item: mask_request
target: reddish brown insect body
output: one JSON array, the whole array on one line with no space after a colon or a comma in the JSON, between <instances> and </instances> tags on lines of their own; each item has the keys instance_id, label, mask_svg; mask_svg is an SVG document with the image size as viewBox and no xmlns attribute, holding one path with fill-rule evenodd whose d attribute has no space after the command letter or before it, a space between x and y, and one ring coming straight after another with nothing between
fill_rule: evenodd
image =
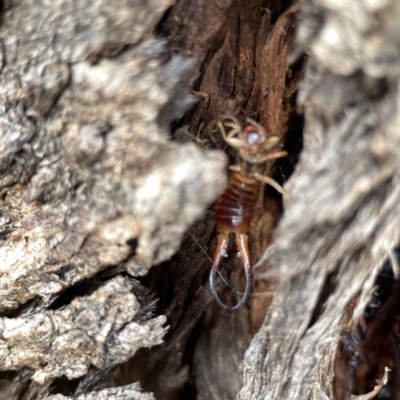
<instances>
[{"instance_id":1,"label":"reddish brown insect body","mask_svg":"<svg viewBox=\"0 0 400 400\"><path fill-rule=\"evenodd\" d=\"M252 216L253 208L256 202L259 190L260 182L253 178L243 175L239 172L234 171L230 173L228 186L225 192L218 200L216 206L216 228L218 232L223 232L248 233L250 226Z\"/></svg>"},{"instance_id":2,"label":"reddish brown insect body","mask_svg":"<svg viewBox=\"0 0 400 400\"><path fill-rule=\"evenodd\" d=\"M224 125L220 123L219 127L224 138L232 147L238 148L239 152L238 163L230 167L231 171L227 189L217 201L216 206L216 216L217 244L212 263L210 278L210 285L212 293L216 301L221 307L228 308L219 298L215 288L215 275L222 258L227 256L230 233L234 233L236 246L242 261L246 277L246 288L242 298L231 310L237 309L246 301L250 293L252 285L252 269L248 245L248 237L254 206L257 200L261 182L269 183L280 191L282 191L281 187L269 177L264 176L265 162L269 159L285 156L287 152L271 152L277 143L277 137L267 138L265 131L253 122L242 129L236 119L230 118L234 124L224 124L232 129L226 136Z\"/></svg>"}]
</instances>

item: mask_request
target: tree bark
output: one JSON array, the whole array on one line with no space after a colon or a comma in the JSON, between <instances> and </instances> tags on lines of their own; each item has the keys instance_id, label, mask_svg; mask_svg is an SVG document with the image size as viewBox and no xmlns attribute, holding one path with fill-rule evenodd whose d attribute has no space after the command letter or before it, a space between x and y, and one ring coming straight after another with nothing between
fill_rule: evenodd
<instances>
[{"instance_id":1,"label":"tree bark","mask_svg":"<svg viewBox=\"0 0 400 400\"><path fill-rule=\"evenodd\" d=\"M177 251L184 231L224 189L226 158L219 152L203 152L193 144L176 144L168 139L169 123L182 115L195 102L185 78L194 63L180 56L170 57L164 42L150 33L171 3L167 1L129 1L99 2L49 1L12 1L4 3L2 16L1 127L1 227L2 231L0 293L1 371L19 371L4 377L0 398L44 398L46 394L59 390L64 380L87 379L72 393L83 398L95 386L103 387L107 380L97 380L98 371L107 370L131 358L138 348L153 346L162 342L166 329L164 316L154 314L154 299L133 277L145 276L152 264L166 260ZM114 398L151 398L137 393L137 386L114 391ZM99 392L86 398L102 398L112 395Z\"/></svg>"},{"instance_id":2,"label":"tree bark","mask_svg":"<svg viewBox=\"0 0 400 400\"><path fill-rule=\"evenodd\" d=\"M359 2L315 0L287 1L233 0L107 0L57 1L11 0L3 1L0 49L0 312L0 398L12 399L301 399L394 398L398 395L399 292L397 252L400 222L399 161L400 148L399 129L400 7L395 0ZM272 188L263 188L256 205L250 233L251 257L257 262L254 290L246 306L222 319L208 288L209 257L215 248L213 203L226 187L226 165L237 156L216 130L216 121L226 114L257 120L271 136L278 136L290 156L269 165L266 172L285 187L284 199ZM239 262L232 253L221 268L237 288L244 286ZM229 302L232 298L231 290L219 279L218 293Z\"/></svg>"}]
</instances>

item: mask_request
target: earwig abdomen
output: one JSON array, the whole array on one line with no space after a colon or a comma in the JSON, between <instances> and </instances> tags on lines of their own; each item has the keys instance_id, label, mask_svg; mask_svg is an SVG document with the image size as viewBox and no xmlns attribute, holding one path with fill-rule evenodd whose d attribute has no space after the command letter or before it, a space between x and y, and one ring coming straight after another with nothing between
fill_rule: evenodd
<instances>
[{"instance_id":1,"label":"earwig abdomen","mask_svg":"<svg viewBox=\"0 0 400 400\"><path fill-rule=\"evenodd\" d=\"M232 171L229 178L228 187L218 200L216 204L216 228L217 232L248 233L250 227L254 206L256 202L260 186L260 182L252 177L248 177L236 171Z\"/></svg>"}]
</instances>

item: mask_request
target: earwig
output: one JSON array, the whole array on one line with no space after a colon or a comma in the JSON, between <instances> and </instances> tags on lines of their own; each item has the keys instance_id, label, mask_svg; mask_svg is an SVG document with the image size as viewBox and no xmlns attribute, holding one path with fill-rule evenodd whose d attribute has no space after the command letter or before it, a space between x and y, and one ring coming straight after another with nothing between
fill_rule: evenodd
<instances>
[{"instance_id":1,"label":"earwig","mask_svg":"<svg viewBox=\"0 0 400 400\"><path fill-rule=\"evenodd\" d=\"M230 173L227 188L217 201L216 206L216 220L217 242L216 249L213 256L209 282L212 294L218 305L224 308L229 308L220 300L215 287L215 278L218 267L224 257L226 257L229 244L229 237L232 232L235 236L235 243L243 264L246 278L246 288L241 300L233 307L232 311L237 309L245 303L252 289L252 269L248 241L253 209L256 203L261 183L268 183L283 194L283 188L270 177L263 175L265 173L266 161L287 155L286 151L277 151L275 148L279 141L278 137L267 137L265 130L254 121L247 119L248 124L243 129L237 120L232 117L227 117L231 122L225 123L219 122L218 126L225 141L232 147L238 150L238 160L236 164L230 167ZM232 129L226 135L225 125Z\"/></svg>"}]
</instances>

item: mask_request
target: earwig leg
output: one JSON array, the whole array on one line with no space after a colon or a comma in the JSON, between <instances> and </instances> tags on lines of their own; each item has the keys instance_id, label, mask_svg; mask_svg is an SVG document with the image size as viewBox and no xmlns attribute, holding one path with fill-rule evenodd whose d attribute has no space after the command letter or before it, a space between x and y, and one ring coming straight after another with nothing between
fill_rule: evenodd
<instances>
[{"instance_id":1,"label":"earwig leg","mask_svg":"<svg viewBox=\"0 0 400 400\"><path fill-rule=\"evenodd\" d=\"M242 148L246 145L239 139L235 138L230 138L225 141L232 147L235 148Z\"/></svg>"},{"instance_id":2,"label":"earwig leg","mask_svg":"<svg viewBox=\"0 0 400 400\"><path fill-rule=\"evenodd\" d=\"M228 137L232 137L240 132L241 128L240 125L233 124L229 123L226 123L225 126L226 126L233 129L229 132Z\"/></svg>"},{"instance_id":3,"label":"earwig leg","mask_svg":"<svg viewBox=\"0 0 400 400\"><path fill-rule=\"evenodd\" d=\"M228 126L233 128L233 130L227 135L225 131L224 125L220 122L219 121L218 126L221 132L221 134L224 140L231 146L235 148L240 148L244 146L244 143L239 139L232 137L234 136L239 132L240 128L228 125Z\"/></svg>"},{"instance_id":4,"label":"earwig leg","mask_svg":"<svg viewBox=\"0 0 400 400\"><path fill-rule=\"evenodd\" d=\"M239 129L236 127L228 125L226 126L233 128L232 131L230 131L227 135L226 133L224 125L222 122L218 122L218 126L225 141L228 142L239 132Z\"/></svg>"},{"instance_id":5,"label":"earwig leg","mask_svg":"<svg viewBox=\"0 0 400 400\"><path fill-rule=\"evenodd\" d=\"M270 177L257 173L253 176L255 176L255 178L261 182L268 184L273 187L279 192L282 194L285 194L285 192L281 185L278 184L275 180Z\"/></svg>"},{"instance_id":6,"label":"earwig leg","mask_svg":"<svg viewBox=\"0 0 400 400\"><path fill-rule=\"evenodd\" d=\"M252 267L251 265L248 244L248 234L236 234L235 238L236 246L240 253L243 264L244 269L246 278L246 286L245 291L242 298L232 309L232 311L237 309L241 307L247 300L251 291L252 287Z\"/></svg>"},{"instance_id":7,"label":"earwig leg","mask_svg":"<svg viewBox=\"0 0 400 400\"><path fill-rule=\"evenodd\" d=\"M219 233L217 236L217 244L212 263L209 279L210 288L213 296L218 305L224 308L229 308L224 304L223 304L218 295L216 291L215 284L215 276L219 265L223 257L226 257L228 245L229 245L229 233Z\"/></svg>"},{"instance_id":8,"label":"earwig leg","mask_svg":"<svg viewBox=\"0 0 400 400\"><path fill-rule=\"evenodd\" d=\"M274 148L272 147L273 148L269 148L268 153L263 156L259 156L257 159L257 164L261 164L264 163L269 160L274 160L277 158L283 157L287 157L288 156L288 152L286 151L270 151ZM277 145L272 145L275 146Z\"/></svg>"},{"instance_id":9,"label":"earwig leg","mask_svg":"<svg viewBox=\"0 0 400 400\"><path fill-rule=\"evenodd\" d=\"M277 152L274 152L270 153L263 157L258 160L258 163L262 163L268 160L284 157L288 156L288 153L285 151L281 151Z\"/></svg>"},{"instance_id":10,"label":"earwig leg","mask_svg":"<svg viewBox=\"0 0 400 400\"><path fill-rule=\"evenodd\" d=\"M224 119L227 119L232 121L234 123L229 124L230 126L235 128L236 126L236 129L240 129L241 125L238 120L237 118L236 118L232 115L227 115L229 116L225 116Z\"/></svg>"}]
</instances>

